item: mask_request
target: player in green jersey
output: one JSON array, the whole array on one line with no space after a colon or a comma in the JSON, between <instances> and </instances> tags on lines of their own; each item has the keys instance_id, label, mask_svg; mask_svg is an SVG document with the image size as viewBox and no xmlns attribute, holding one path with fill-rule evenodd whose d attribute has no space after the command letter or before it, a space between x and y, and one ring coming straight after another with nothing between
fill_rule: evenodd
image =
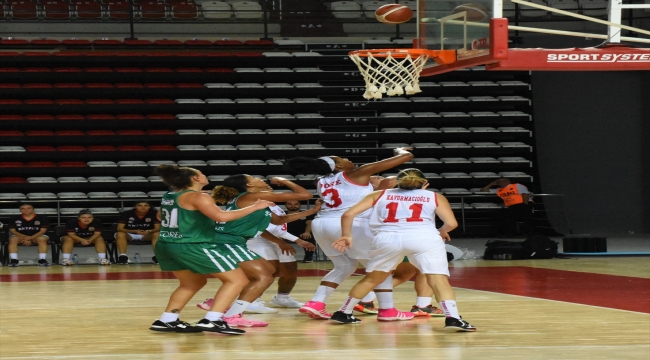
<instances>
[{"instance_id":1,"label":"player in green jersey","mask_svg":"<svg viewBox=\"0 0 650 360\"><path fill-rule=\"evenodd\" d=\"M216 242L215 221L231 221L269 207L272 203L265 200L256 200L246 207L231 211L224 211L215 205L210 196L200 191L208 182L206 176L196 169L169 165L159 165L155 171L172 190L163 196L158 214L162 225L155 251L162 271L172 271L180 283L177 289L173 292L163 315L151 325L150 330L169 332L200 332L205 331L236 335L243 334L243 330L230 328L223 318L223 314L232 301L234 301L248 282L246 275L229 254L229 250ZM220 279L223 284L217 292L213 306L203 319L193 326L179 319L179 313L197 292L207 284L206 275Z\"/></svg>"}]
</instances>

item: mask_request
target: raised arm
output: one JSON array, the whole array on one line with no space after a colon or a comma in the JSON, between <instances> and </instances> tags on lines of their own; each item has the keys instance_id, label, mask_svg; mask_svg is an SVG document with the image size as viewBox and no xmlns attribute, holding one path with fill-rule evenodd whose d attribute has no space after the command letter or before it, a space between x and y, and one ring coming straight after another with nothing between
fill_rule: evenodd
<instances>
[{"instance_id":1,"label":"raised arm","mask_svg":"<svg viewBox=\"0 0 650 360\"><path fill-rule=\"evenodd\" d=\"M369 182L370 177L374 174L382 172L400 165L414 158L412 153L409 152L410 148L397 148L393 150L395 156L377 162L366 164L346 173L347 177L348 177L356 182L365 184Z\"/></svg>"}]
</instances>

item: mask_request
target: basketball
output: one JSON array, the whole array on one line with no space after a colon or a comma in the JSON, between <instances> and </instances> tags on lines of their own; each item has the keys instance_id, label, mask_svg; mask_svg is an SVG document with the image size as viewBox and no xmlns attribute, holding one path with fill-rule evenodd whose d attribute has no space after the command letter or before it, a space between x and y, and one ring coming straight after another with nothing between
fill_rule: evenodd
<instances>
[{"instance_id":1,"label":"basketball","mask_svg":"<svg viewBox=\"0 0 650 360\"><path fill-rule=\"evenodd\" d=\"M458 6L453 9L454 14L464 11L468 12L467 13L467 21L478 22L485 20L489 15L489 10L483 6L479 4L464 4Z\"/></svg>"},{"instance_id":2,"label":"basketball","mask_svg":"<svg viewBox=\"0 0 650 360\"><path fill-rule=\"evenodd\" d=\"M403 5L397 4L387 4L380 7L375 11L375 15L378 21L387 24L398 24L403 23L408 21L412 18L413 14L412 10L408 7Z\"/></svg>"}]
</instances>

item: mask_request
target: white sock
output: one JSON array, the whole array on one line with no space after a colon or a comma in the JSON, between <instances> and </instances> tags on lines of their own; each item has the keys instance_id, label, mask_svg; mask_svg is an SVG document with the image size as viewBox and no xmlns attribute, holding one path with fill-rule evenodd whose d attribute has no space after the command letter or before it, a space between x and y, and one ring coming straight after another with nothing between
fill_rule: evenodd
<instances>
[{"instance_id":1,"label":"white sock","mask_svg":"<svg viewBox=\"0 0 650 360\"><path fill-rule=\"evenodd\" d=\"M12 259L16 259L17 261L18 257L17 253L10 253L9 255L11 260Z\"/></svg>"},{"instance_id":2,"label":"white sock","mask_svg":"<svg viewBox=\"0 0 650 360\"><path fill-rule=\"evenodd\" d=\"M440 304L444 312L446 317L450 317L458 319L460 319L459 313L457 308L456 301L454 300L444 300L440 302Z\"/></svg>"},{"instance_id":3,"label":"white sock","mask_svg":"<svg viewBox=\"0 0 650 360\"><path fill-rule=\"evenodd\" d=\"M360 302L366 303L371 302L376 298L374 291L372 291L368 293Z\"/></svg>"},{"instance_id":4,"label":"white sock","mask_svg":"<svg viewBox=\"0 0 650 360\"><path fill-rule=\"evenodd\" d=\"M101 259L105 259L106 257L106 253L97 253L98 258Z\"/></svg>"},{"instance_id":5,"label":"white sock","mask_svg":"<svg viewBox=\"0 0 650 360\"><path fill-rule=\"evenodd\" d=\"M46 257L47 253L39 253L39 259L46 259Z\"/></svg>"},{"instance_id":6,"label":"white sock","mask_svg":"<svg viewBox=\"0 0 650 360\"><path fill-rule=\"evenodd\" d=\"M166 323L172 322L178 320L179 316L179 313L172 313L164 312L160 318L159 320Z\"/></svg>"},{"instance_id":7,"label":"white sock","mask_svg":"<svg viewBox=\"0 0 650 360\"><path fill-rule=\"evenodd\" d=\"M379 306L379 309L391 309L395 307L394 305L393 298L393 292L391 291L389 292L376 292L376 294Z\"/></svg>"},{"instance_id":8,"label":"white sock","mask_svg":"<svg viewBox=\"0 0 650 360\"><path fill-rule=\"evenodd\" d=\"M71 255L70 253L66 254L64 252L63 257L63 259L70 259L70 255Z\"/></svg>"},{"instance_id":9,"label":"white sock","mask_svg":"<svg viewBox=\"0 0 650 360\"><path fill-rule=\"evenodd\" d=\"M289 293L277 293L276 296L278 298L285 298L289 296Z\"/></svg>"},{"instance_id":10,"label":"white sock","mask_svg":"<svg viewBox=\"0 0 650 360\"><path fill-rule=\"evenodd\" d=\"M236 300L228 311L226 312L225 317L231 317L237 315L242 314L245 310L250 304L250 302L248 302L240 300Z\"/></svg>"},{"instance_id":11,"label":"white sock","mask_svg":"<svg viewBox=\"0 0 650 360\"><path fill-rule=\"evenodd\" d=\"M432 304L432 297L422 297L418 296L416 302L416 306L422 308Z\"/></svg>"},{"instance_id":12,"label":"white sock","mask_svg":"<svg viewBox=\"0 0 650 360\"><path fill-rule=\"evenodd\" d=\"M354 307L359 303L360 299L353 298L348 296L346 300L343 304L339 310L347 314L352 314L353 310Z\"/></svg>"},{"instance_id":13,"label":"white sock","mask_svg":"<svg viewBox=\"0 0 650 360\"><path fill-rule=\"evenodd\" d=\"M322 285L320 285L312 299L312 301L326 303L329 296L333 293L335 289L331 287Z\"/></svg>"},{"instance_id":14,"label":"white sock","mask_svg":"<svg viewBox=\"0 0 650 360\"><path fill-rule=\"evenodd\" d=\"M205 316L204 318L211 321L217 321L222 320L223 316L223 313L219 312L208 311Z\"/></svg>"}]
</instances>

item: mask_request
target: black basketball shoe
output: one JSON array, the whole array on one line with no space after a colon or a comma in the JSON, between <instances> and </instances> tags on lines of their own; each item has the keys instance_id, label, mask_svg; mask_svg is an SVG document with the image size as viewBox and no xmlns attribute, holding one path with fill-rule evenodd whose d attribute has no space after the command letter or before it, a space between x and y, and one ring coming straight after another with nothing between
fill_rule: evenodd
<instances>
[{"instance_id":1,"label":"black basketball shoe","mask_svg":"<svg viewBox=\"0 0 650 360\"><path fill-rule=\"evenodd\" d=\"M343 324L355 324L361 322L361 320L356 318L351 314L347 314L341 311L337 311L332 314L330 320L336 322Z\"/></svg>"},{"instance_id":2,"label":"black basketball shoe","mask_svg":"<svg viewBox=\"0 0 650 360\"><path fill-rule=\"evenodd\" d=\"M444 329L449 331L464 332L472 332L478 330L474 326L463 320L449 317L445 318L445 325Z\"/></svg>"},{"instance_id":3,"label":"black basketball shoe","mask_svg":"<svg viewBox=\"0 0 650 360\"><path fill-rule=\"evenodd\" d=\"M167 332L190 333L196 333L204 331L202 328L190 325L189 323L179 320L171 322L166 323L159 320L157 320L151 325L150 330L154 331Z\"/></svg>"},{"instance_id":4,"label":"black basketball shoe","mask_svg":"<svg viewBox=\"0 0 650 360\"><path fill-rule=\"evenodd\" d=\"M243 335L246 331L240 329L230 328L228 324L223 320L213 321L203 318L196 325L196 327L200 328L207 332L214 332L231 335Z\"/></svg>"}]
</instances>

